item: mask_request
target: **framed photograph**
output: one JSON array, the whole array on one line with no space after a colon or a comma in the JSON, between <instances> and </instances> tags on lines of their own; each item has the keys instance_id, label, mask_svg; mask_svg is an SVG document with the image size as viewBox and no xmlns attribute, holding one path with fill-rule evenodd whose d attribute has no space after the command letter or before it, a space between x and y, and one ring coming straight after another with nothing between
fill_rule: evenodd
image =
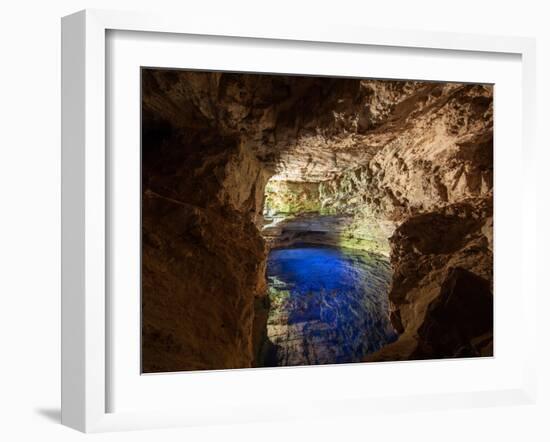
<instances>
[{"instance_id":1,"label":"framed photograph","mask_svg":"<svg viewBox=\"0 0 550 442\"><path fill-rule=\"evenodd\" d=\"M311 24L298 28L284 24L259 28L251 23L214 23L198 17L162 17L130 13L86 10L62 20L62 122L62 423L85 432L326 416L534 402L535 231L533 158L534 146L534 40L520 38L361 29Z\"/></svg>"}]
</instances>

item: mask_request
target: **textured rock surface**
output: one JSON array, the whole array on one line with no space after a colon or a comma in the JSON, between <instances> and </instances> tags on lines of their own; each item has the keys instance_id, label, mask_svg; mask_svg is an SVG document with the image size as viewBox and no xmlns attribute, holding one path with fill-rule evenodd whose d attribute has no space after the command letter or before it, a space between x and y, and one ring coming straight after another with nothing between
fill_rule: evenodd
<instances>
[{"instance_id":1,"label":"textured rock surface","mask_svg":"<svg viewBox=\"0 0 550 442\"><path fill-rule=\"evenodd\" d=\"M353 221L352 217L345 215L321 215L311 213L281 218L271 218L269 224L264 225L262 233L269 246L273 248L289 247L293 245L302 243L328 245L337 247L341 246L342 239L348 230L350 225Z\"/></svg>"},{"instance_id":2,"label":"textured rock surface","mask_svg":"<svg viewBox=\"0 0 550 442\"><path fill-rule=\"evenodd\" d=\"M232 139L186 139L186 134L172 129L170 133L153 131L154 125L143 125L151 130L144 133L143 157L142 234L142 365L145 372L172 371L246 367L251 365L254 357L253 338L255 298L265 294L265 243L254 223L256 215L261 209L262 194L256 195L257 186L263 190L262 171L257 160Z\"/></svg>"},{"instance_id":3,"label":"textured rock surface","mask_svg":"<svg viewBox=\"0 0 550 442\"><path fill-rule=\"evenodd\" d=\"M302 242L331 245L389 255L389 238L395 227L395 222L374 215L367 207L352 196L358 189L349 183L348 176L336 181L324 181L319 183L274 181L268 182L266 197L264 204L264 222L262 233L271 247L280 247ZM359 195L360 200L364 200L364 195Z\"/></svg>"},{"instance_id":4,"label":"textured rock surface","mask_svg":"<svg viewBox=\"0 0 550 442\"><path fill-rule=\"evenodd\" d=\"M389 294L392 324L401 335L398 341L389 345L376 354L369 356L368 360L391 360L467 356L492 356L492 333L493 329L492 296L493 261L492 256L492 210L491 199L453 204L437 211L414 216L405 221L395 232L391 239L393 278Z\"/></svg>"},{"instance_id":5,"label":"textured rock surface","mask_svg":"<svg viewBox=\"0 0 550 442\"><path fill-rule=\"evenodd\" d=\"M203 73L166 70L143 70L143 351L144 371L242 367L253 365L266 322L265 275L266 244L259 231L263 224L263 200L266 183L280 190L287 181L301 200L287 200L294 218L285 217L287 241L315 226L320 243L337 241L342 245L390 254L394 273L390 295L393 322L402 336L374 356L380 359L403 359L458 352L433 344L434 330L446 335L461 354L490 354L492 332L473 336L480 328L440 330L451 316L440 304L450 298L449 305L459 305L462 297L469 306L475 305L464 293L463 287L471 283L482 297L492 285L492 87L479 85L213 73ZM270 240L284 239L284 229L274 230Z\"/></svg>"}]
</instances>

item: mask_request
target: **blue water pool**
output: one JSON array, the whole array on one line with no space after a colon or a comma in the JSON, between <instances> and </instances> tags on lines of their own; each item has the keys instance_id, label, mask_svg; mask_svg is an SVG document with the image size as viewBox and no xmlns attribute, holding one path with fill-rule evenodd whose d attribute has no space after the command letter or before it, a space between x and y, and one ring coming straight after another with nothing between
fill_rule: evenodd
<instances>
[{"instance_id":1,"label":"blue water pool","mask_svg":"<svg viewBox=\"0 0 550 442\"><path fill-rule=\"evenodd\" d=\"M391 273L390 266L384 257L354 250L320 246L304 246L272 250L268 258L267 271L271 309L268 320L268 337L275 347L272 365L296 365L358 362L368 354L395 340L396 336L388 317L388 303L387 294Z\"/></svg>"}]
</instances>

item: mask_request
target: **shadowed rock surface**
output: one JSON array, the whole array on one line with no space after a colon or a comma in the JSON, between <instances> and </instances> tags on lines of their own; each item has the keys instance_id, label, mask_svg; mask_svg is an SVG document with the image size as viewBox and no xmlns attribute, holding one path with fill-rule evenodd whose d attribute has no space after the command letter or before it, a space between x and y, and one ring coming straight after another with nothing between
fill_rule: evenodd
<instances>
[{"instance_id":1,"label":"shadowed rock surface","mask_svg":"<svg viewBox=\"0 0 550 442\"><path fill-rule=\"evenodd\" d=\"M303 241L379 253L389 257L393 274L389 291L390 317L400 338L367 357L371 360L403 359L492 354L492 319L484 317L484 327L459 328L465 317L447 311L476 308L486 311L486 302L492 295L492 86L467 84L344 79L144 69L142 103L143 225L142 296L143 368L145 372L247 367L264 364L269 304L267 297L266 262L269 246L290 246ZM446 336L445 344L436 342L437 336Z\"/></svg>"},{"instance_id":2,"label":"shadowed rock surface","mask_svg":"<svg viewBox=\"0 0 550 442\"><path fill-rule=\"evenodd\" d=\"M426 357L431 358L483 356L492 354L493 306L492 291L488 281L466 270L457 267L449 269L441 287L439 295L429 306L422 326L418 329L419 345L413 357L418 358Z\"/></svg>"},{"instance_id":3,"label":"shadowed rock surface","mask_svg":"<svg viewBox=\"0 0 550 442\"><path fill-rule=\"evenodd\" d=\"M454 204L438 211L412 217L398 227L390 240L392 244L391 264L394 270L389 296L390 304L390 316L395 329L401 334L398 341L385 347L379 352L368 357L368 360L402 360L422 358L455 357L459 351L462 356L492 356L492 284L493 272L492 249L492 205L487 199ZM466 340L483 339L485 346L483 351L472 346L467 355L464 351ZM474 330L481 330L478 335L465 334L460 327L470 327ZM446 315L452 316L447 309L456 310L455 320L441 320ZM444 346L447 336L462 336ZM439 328L430 327L437 320ZM459 315L460 310L468 314Z\"/></svg>"}]
</instances>

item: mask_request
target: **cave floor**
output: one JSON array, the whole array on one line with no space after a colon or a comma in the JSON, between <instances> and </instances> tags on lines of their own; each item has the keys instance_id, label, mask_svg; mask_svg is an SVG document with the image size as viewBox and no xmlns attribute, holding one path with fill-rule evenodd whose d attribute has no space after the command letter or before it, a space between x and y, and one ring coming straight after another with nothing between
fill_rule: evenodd
<instances>
[{"instance_id":1,"label":"cave floor","mask_svg":"<svg viewBox=\"0 0 550 442\"><path fill-rule=\"evenodd\" d=\"M395 340L396 336L388 317L388 287L391 275L391 269L387 259L383 256L356 250L326 246L296 245L292 247L272 249L268 258L267 272L269 289L270 307L267 328L268 339L275 347L266 365L281 366L328 364L359 362L366 355Z\"/></svg>"}]
</instances>

